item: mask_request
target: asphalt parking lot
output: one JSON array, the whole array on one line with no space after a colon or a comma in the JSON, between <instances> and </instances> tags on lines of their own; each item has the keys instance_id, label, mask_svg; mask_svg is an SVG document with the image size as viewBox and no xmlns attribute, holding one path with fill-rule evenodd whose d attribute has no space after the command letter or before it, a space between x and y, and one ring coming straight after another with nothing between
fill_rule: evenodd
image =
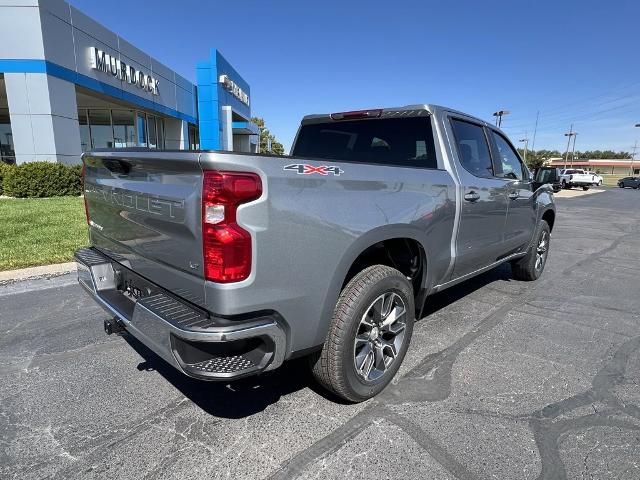
<instances>
[{"instance_id":1,"label":"asphalt parking lot","mask_svg":"<svg viewBox=\"0 0 640 480\"><path fill-rule=\"evenodd\" d=\"M536 284L512 281L507 265L430 298L429 315L416 324L412 345L397 380L378 398L360 405L340 404L316 387L301 361L291 362L272 374L226 385L201 383L178 374L133 339L104 335L101 324L106 314L85 295L70 276L19 283L0 288L0 479L72 478L147 478L151 479L250 478L485 479L640 478L640 192L607 188L602 194L557 199L558 213L545 274Z\"/></svg>"}]
</instances>

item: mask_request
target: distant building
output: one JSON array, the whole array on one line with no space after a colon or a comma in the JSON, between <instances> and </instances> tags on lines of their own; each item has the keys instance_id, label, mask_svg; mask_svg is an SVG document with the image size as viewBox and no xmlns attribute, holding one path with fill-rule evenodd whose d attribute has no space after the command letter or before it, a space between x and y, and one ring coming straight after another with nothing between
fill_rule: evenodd
<instances>
[{"instance_id":1,"label":"distant building","mask_svg":"<svg viewBox=\"0 0 640 480\"><path fill-rule=\"evenodd\" d=\"M598 172L604 174L612 174L629 175L633 172L634 175L640 174L640 160L633 161L629 159L591 159L587 160L583 159L572 161L570 159L566 162L562 159L553 158L547 165L562 168L575 168L579 168Z\"/></svg>"}]
</instances>

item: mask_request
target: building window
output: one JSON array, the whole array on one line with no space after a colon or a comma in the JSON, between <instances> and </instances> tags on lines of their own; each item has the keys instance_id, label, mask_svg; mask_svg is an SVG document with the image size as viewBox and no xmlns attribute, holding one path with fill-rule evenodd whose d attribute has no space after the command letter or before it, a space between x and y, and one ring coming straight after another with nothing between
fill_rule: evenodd
<instances>
[{"instance_id":1,"label":"building window","mask_svg":"<svg viewBox=\"0 0 640 480\"><path fill-rule=\"evenodd\" d=\"M115 148L135 147L136 144L134 118L133 110L112 110L114 141Z\"/></svg>"},{"instance_id":2,"label":"building window","mask_svg":"<svg viewBox=\"0 0 640 480\"><path fill-rule=\"evenodd\" d=\"M15 154L10 121L10 117L8 108L0 108L0 161L11 164L15 163Z\"/></svg>"},{"instance_id":3,"label":"building window","mask_svg":"<svg viewBox=\"0 0 640 480\"><path fill-rule=\"evenodd\" d=\"M78 120L79 124L82 150L84 152L97 148L123 148L139 146L153 148L164 148L164 120L158 116L138 111L123 109L78 109ZM0 141L2 141L2 117L0 108Z\"/></svg>"},{"instance_id":4,"label":"building window","mask_svg":"<svg viewBox=\"0 0 640 480\"><path fill-rule=\"evenodd\" d=\"M138 139L138 146L143 147L147 147L147 141L146 118L146 114L138 112L137 117Z\"/></svg>"},{"instance_id":5,"label":"building window","mask_svg":"<svg viewBox=\"0 0 640 480\"><path fill-rule=\"evenodd\" d=\"M111 119L110 110L106 109L88 109L88 115L92 148L94 149L101 148L114 148L114 143Z\"/></svg>"}]
</instances>

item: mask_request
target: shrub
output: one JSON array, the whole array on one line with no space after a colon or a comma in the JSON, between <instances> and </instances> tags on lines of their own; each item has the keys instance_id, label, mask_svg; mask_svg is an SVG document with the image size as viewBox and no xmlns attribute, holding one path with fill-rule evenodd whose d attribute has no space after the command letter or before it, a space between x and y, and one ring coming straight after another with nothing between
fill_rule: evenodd
<instances>
[{"instance_id":1,"label":"shrub","mask_svg":"<svg viewBox=\"0 0 640 480\"><path fill-rule=\"evenodd\" d=\"M4 177L9 169L13 168L13 166L3 162L0 162L0 195L3 195L3 181Z\"/></svg>"},{"instance_id":2,"label":"shrub","mask_svg":"<svg viewBox=\"0 0 640 480\"><path fill-rule=\"evenodd\" d=\"M22 198L32 197L79 196L82 192L81 165L69 166L57 163L41 162L35 162L18 165L5 170L3 183L5 195Z\"/></svg>"}]
</instances>

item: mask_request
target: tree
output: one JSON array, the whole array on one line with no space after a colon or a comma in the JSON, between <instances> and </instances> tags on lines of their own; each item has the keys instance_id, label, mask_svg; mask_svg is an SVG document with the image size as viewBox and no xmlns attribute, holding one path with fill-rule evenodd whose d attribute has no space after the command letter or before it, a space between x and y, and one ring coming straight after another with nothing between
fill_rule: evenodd
<instances>
[{"instance_id":1,"label":"tree","mask_svg":"<svg viewBox=\"0 0 640 480\"><path fill-rule=\"evenodd\" d=\"M545 158L538 154L534 151L528 150L526 157L526 163L529 169L533 170L542 166L545 160ZM524 158L524 149L518 149L519 155L520 153L521 158Z\"/></svg>"},{"instance_id":2,"label":"tree","mask_svg":"<svg viewBox=\"0 0 640 480\"><path fill-rule=\"evenodd\" d=\"M276 140L275 136L265 127L265 123L263 118L258 117L254 117L250 120L260 128L260 132L259 153L269 153L277 155L284 155L284 148L282 144ZM269 151L269 140L271 144L271 148Z\"/></svg>"}]
</instances>

